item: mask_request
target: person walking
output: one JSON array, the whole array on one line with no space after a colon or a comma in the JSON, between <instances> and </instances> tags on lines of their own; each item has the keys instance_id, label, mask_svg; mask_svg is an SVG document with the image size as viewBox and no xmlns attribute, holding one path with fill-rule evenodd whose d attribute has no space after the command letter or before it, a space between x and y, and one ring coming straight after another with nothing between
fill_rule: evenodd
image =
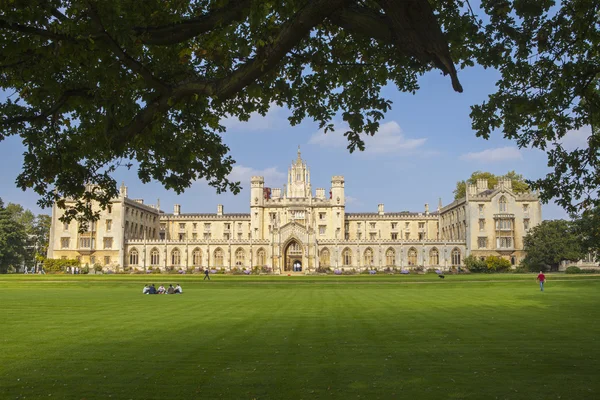
<instances>
[{"instance_id":1,"label":"person walking","mask_svg":"<svg viewBox=\"0 0 600 400\"><path fill-rule=\"evenodd\" d=\"M207 267L204 272L205 272L205 275L203 280L207 280L206 279L210 280L209 271Z\"/></svg>"},{"instance_id":2,"label":"person walking","mask_svg":"<svg viewBox=\"0 0 600 400\"><path fill-rule=\"evenodd\" d=\"M540 289L543 293L544 289L544 284L546 279L544 273L543 275L543 271L540 271L540 272L537 277L537 281L539 281Z\"/></svg>"}]
</instances>

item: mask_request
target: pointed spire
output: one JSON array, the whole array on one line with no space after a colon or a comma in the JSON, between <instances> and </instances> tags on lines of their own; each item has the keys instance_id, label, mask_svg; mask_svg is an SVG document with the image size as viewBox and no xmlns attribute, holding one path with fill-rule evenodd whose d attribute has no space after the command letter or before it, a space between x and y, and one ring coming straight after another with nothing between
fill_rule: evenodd
<instances>
[{"instance_id":1,"label":"pointed spire","mask_svg":"<svg viewBox=\"0 0 600 400\"><path fill-rule=\"evenodd\" d=\"M302 161L301 156L300 145L298 145L297 156L297 164L301 164Z\"/></svg>"}]
</instances>

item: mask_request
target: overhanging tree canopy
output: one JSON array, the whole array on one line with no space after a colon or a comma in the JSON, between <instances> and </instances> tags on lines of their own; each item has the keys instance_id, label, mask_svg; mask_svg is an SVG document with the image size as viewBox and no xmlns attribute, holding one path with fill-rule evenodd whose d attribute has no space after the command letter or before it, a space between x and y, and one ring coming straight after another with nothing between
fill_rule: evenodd
<instances>
[{"instance_id":1,"label":"overhanging tree canopy","mask_svg":"<svg viewBox=\"0 0 600 400\"><path fill-rule=\"evenodd\" d=\"M41 0L9 3L0 12L0 85L12 95L1 105L0 138L19 134L27 147L23 171L17 182L21 188L32 188L40 194L43 207L62 197L80 198L79 211L93 198L105 202L117 192L110 174L121 163L137 160L141 181L155 179L179 193L197 178L204 178L218 191L239 191L239 183L228 181L233 162L218 133L225 131L220 121L230 115L246 121L252 112L266 113L272 102L290 108L292 125L311 117L328 131L337 113L348 123L349 150L363 149L362 134L374 135L391 102L381 96L381 88L392 81L400 91L418 91L417 76L435 68L449 75L454 90L462 91L455 68L477 64L499 68L502 73L498 91L485 104L473 108L473 125L478 135L486 137L498 127L522 146L546 147L570 130L593 122L597 83L597 1L572 0L557 9L550 0L482 0L486 23L480 21L466 1L388 0L290 0L274 1L230 0L102 0ZM597 179L595 157L596 141L590 141L590 149L577 153L562 153L559 146L550 156L559 173L533 184L543 189L546 200L556 194L570 204L573 194L578 200ZM588 178L579 191L569 192L557 187L557 182L575 185L582 178ZM97 184L98 190L86 191L86 184Z\"/></svg>"}]
</instances>

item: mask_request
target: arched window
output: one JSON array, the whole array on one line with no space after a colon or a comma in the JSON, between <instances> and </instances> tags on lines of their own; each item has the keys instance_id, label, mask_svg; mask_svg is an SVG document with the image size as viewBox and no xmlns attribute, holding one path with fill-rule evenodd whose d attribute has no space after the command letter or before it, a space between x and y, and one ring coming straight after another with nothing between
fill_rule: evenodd
<instances>
[{"instance_id":1,"label":"arched window","mask_svg":"<svg viewBox=\"0 0 600 400\"><path fill-rule=\"evenodd\" d=\"M257 251L257 264L258 266L262 266L266 265L266 261L265 263L266 257L265 249L261 248Z\"/></svg>"},{"instance_id":2,"label":"arched window","mask_svg":"<svg viewBox=\"0 0 600 400\"><path fill-rule=\"evenodd\" d=\"M138 252L136 249L132 249L129 254L129 264L132 265L137 265L139 260Z\"/></svg>"},{"instance_id":3,"label":"arched window","mask_svg":"<svg viewBox=\"0 0 600 400\"><path fill-rule=\"evenodd\" d=\"M505 196L501 196L499 200L499 211L500 213L504 213L507 212L507 201Z\"/></svg>"},{"instance_id":4,"label":"arched window","mask_svg":"<svg viewBox=\"0 0 600 400\"><path fill-rule=\"evenodd\" d=\"M461 264L461 253L459 249L455 248L452 252L451 254L452 258L452 265L457 266Z\"/></svg>"},{"instance_id":5,"label":"arched window","mask_svg":"<svg viewBox=\"0 0 600 400\"><path fill-rule=\"evenodd\" d=\"M202 262L202 251L199 249L197 248L193 250L192 257L192 264L195 266L200 266Z\"/></svg>"},{"instance_id":6,"label":"arched window","mask_svg":"<svg viewBox=\"0 0 600 400\"><path fill-rule=\"evenodd\" d=\"M374 261L373 252L371 248L367 248L364 252L364 264L366 267L370 267L373 266Z\"/></svg>"},{"instance_id":7,"label":"arched window","mask_svg":"<svg viewBox=\"0 0 600 400\"><path fill-rule=\"evenodd\" d=\"M245 262L245 253L243 249L242 248L238 248L235 253L235 265L238 267L243 267Z\"/></svg>"},{"instance_id":8,"label":"arched window","mask_svg":"<svg viewBox=\"0 0 600 400\"><path fill-rule=\"evenodd\" d=\"M325 248L320 251L319 264L324 267L330 266L330 253L328 249L326 248Z\"/></svg>"},{"instance_id":9,"label":"arched window","mask_svg":"<svg viewBox=\"0 0 600 400\"><path fill-rule=\"evenodd\" d=\"M436 248L432 248L429 253L429 261L430 265L439 265L439 252Z\"/></svg>"},{"instance_id":10,"label":"arched window","mask_svg":"<svg viewBox=\"0 0 600 400\"><path fill-rule=\"evenodd\" d=\"M151 260L150 264L154 266L160 265L159 264L159 252L155 247L151 252Z\"/></svg>"},{"instance_id":11,"label":"arched window","mask_svg":"<svg viewBox=\"0 0 600 400\"><path fill-rule=\"evenodd\" d=\"M396 254L394 249L390 248L386 251L386 265L389 266L393 266L396 264L395 260Z\"/></svg>"},{"instance_id":12,"label":"arched window","mask_svg":"<svg viewBox=\"0 0 600 400\"><path fill-rule=\"evenodd\" d=\"M343 251L342 256L342 262L344 266L350 266L352 263L352 253L350 249L349 248L345 248Z\"/></svg>"},{"instance_id":13,"label":"arched window","mask_svg":"<svg viewBox=\"0 0 600 400\"><path fill-rule=\"evenodd\" d=\"M413 266L417 265L417 252L415 248L410 248L408 252L408 264L409 266Z\"/></svg>"},{"instance_id":14,"label":"arched window","mask_svg":"<svg viewBox=\"0 0 600 400\"><path fill-rule=\"evenodd\" d=\"M180 265L181 257L180 251L177 248L173 250L171 254L171 264L174 265Z\"/></svg>"},{"instance_id":15,"label":"arched window","mask_svg":"<svg viewBox=\"0 0 600 400\"><path fill-rule=\"evenodd\" d=\"M217 267L223 267L223 253L222 249L218 248L214 251L214 265Z\"/></svg>"}]
</instances>

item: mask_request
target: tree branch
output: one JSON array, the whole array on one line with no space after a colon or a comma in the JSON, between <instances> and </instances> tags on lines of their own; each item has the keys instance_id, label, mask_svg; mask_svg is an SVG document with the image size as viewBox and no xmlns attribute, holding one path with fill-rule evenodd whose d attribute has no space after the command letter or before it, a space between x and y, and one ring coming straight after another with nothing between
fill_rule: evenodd
<instances>
[{"instance_id":1,"label":"tree branch","mask_svg":"<svg viewBox=\"0 0 600 400\"><path fill-rule=\"evenodd\" d=\"M386 43L393 44L393 34L388 22L383 15L370 8L362 7L348 7L332 13L329 18L331 22L348 31Z\"/></svg>"},{"instance_id":2,"label":"tree branch","mask_svg":"<svg viewBox=\"0 0 600 400\"><path fill-rule=\"evenodd\" d=\"M193 19L164 26L150 27L135 27L134 30L137 35L140 35L143 43L153 45L169 45L182 42L203 33L208 32L221 25L228 25L235 21L243 19L248 13L252 0L232 0L229 4L210 13Z\"/></svg>"},{"instance_id":3,"label":"tree branch","mask_svg":"<svg viewBox=\"0 0 600 400\"><path fill-rule=\"evenodd\" d=\"M48 30L20 24L12 23L2 19L0 19L0 29L4 29L12 31L24 33L31 34L49 39L58 40L67 40L71 41L75 39L67 35L60 34L49 31Z\"/></svg>"},{"instance_id":4,"label":"tree branch","mask_svg":"<svg viewBox=\"0 0 600 400\"><path fill-rule=\"evenodd\" d=\"M42 119L46 118L51 115L55 114L70 98L75 97L80 97L89 96L88 91L89 93L89 88L79 88L65 91L55 103L49 108L45 111L35 115L27 116L22 115L11 118L8 118L0 120L0 125L7 126L19 123L26 122L31 122Z\"/></svg>"},{"instance_id":5,"label":"tree branch","mask_svg":"<svg viewBox=\"0 0 600 400\"><path fill-rule=\"evenodd\" d=\"M92 22L97 29L100 35L99 39L102 40L124 65L132 71L141 75L147 83L162 93L170 92L169 86L154 76L153 73L142 64L127 54L105 29L100 18L93 7L90 4L90 15Z\"/></svg>"}]
</instances>

